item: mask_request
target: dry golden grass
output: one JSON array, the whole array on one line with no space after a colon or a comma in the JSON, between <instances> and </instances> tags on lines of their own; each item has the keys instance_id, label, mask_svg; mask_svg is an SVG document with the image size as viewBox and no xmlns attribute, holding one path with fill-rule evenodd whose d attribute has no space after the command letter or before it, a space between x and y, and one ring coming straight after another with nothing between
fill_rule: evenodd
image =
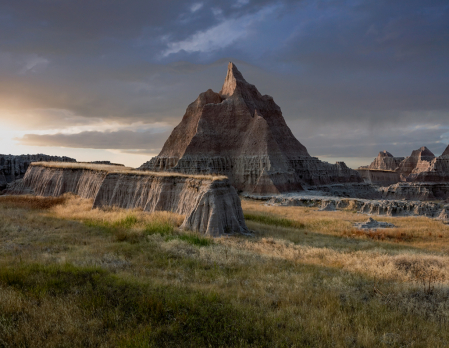
<instances>
[{"instance_id":1,"label":"dry golden grass","mask_svg":"<svg viewBox=\"0 0 449 348\"><path fill-rule=\"evenodd\" d=\"M365 239L374 239L387 242L392 242L423 249L444 252L449 252L449 225L446 225L441 221L424 217L396 217L374 216L376 220L392 223L397 227L385 230L379 233L365 233L354 228L353 224L357 222L363 222L368 219L368 215L355 213L351 206L346 210L330 211L320 211L315 207L296 207L266 206L263 202L251 200L242 200L242 207L245 213L257 214L283 218L292 220L304 225L304 231L335 236L340 236ZM273 228L273 233L280 229Z\"/></svg>"},{"instance_id":2,"label":"dry golden grass","mask_svg":"<svg viewBox=\"0 0 449 348\"><path fill-rule=\"evenodd\" d=\"M314 208L292 207L266 207L260 202L242 201L244 213L274 217L267 223L247 221L254 237L221 238L202 244L187 238L190 234L176 230L183 218L169 213L148 214L137 210L91 210L92 201L65 195L65 201L41 211L28 206L16 206L0 199L0 346L86 346L159 347L163 346L284 347L445 347L449 339L449 258L446 226L429 219L380 219L400 226L383 239L352 229L352 223L366 220L367 216L344 212L318 212ZM443 238L426 235L426 224L443 234ZM280 227L273 224L278 219L290 219L298 222ZM393 234L401 230L412 235L412 239L396 238ZM176 232L165 233L162 229L168 226ZM162 290L155 292L146 292L155 287Z\"/></svg>"},{"instance_id":3,"label":"dry golden grass","mask_svg":"<svg viewBox=\"0 0 449 348\"><path fill-rule=\"evenodd\" d=\"M137 220L133 227L137 228L141 228L148 223L156 221L163 223L169 223L177 227L181 225L185 217L174 213L163 211L155 212L150 214L140 209L127 210L114 207L108 207L101 209L92 209L93 201L92 199L83 199L71 194L67 194L59 198L66 199L61 204L53 206L49 213L52 216L63 219L85 221L93 222L94 221L109 224L113 224L123 220L127 217L132 216Z\"/></svg>"},{"instance_id":4,"label":"dry golden grass","mask_svg":"<svg viewBox=\"0 0 449 348\"><path fill-rule=\"evenodd\" d=\"M11 207L24 208L43 210L49 209L55 206L60 206L67 201L68 197L64 196L60 197L38 197L27 195L22 195L18 196L0 196L0 204L6 204Z\"/></svg>"},{"instance_id":5,"label":"dry golden grass","mask_svg":"<svg viewBox=\"0 0 449 348\"><path fill-rule=\"evenodd\" d=\"M161 172L141 171L128 167L109 165L100 164L84 163L62 162L34 162L29 165L34 166L38 166L50 168L77 169L83 169L97 171L102 171L110 173L118 173L138 175L161 177L174 177L191 178L203 180L210 180L214 181L227 179L227 177L222 175L195 175L170 172Z\"/></svg>"}]
</instances>

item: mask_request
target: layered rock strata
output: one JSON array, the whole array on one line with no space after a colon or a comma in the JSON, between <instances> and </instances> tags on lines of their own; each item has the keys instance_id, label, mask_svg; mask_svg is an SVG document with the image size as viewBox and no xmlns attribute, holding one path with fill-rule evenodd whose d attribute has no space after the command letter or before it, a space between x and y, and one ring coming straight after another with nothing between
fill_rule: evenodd
<instances>
[{"instance_id":1,"label":"layered rock strata","mask_svg":"<svg viewBox=\"0 0 449 348\"><path fill-rule=\"evenodd\" d=\"M395 157L390 153L385 150L380 152L379 153L377 157L368 167L368 169L373 170L382 170L391 171L395 170L404 159L404 157Z\"/></svg>"},{"instance_id":2,"label":"layered rock strata","mask_svg":"<svg viewBox=\"0 0 449 348\"><path fill-rule=\"evenodd\" d=\"M30 163L43 161L50 162L76 162L76 160L68 157L50 156L42 154L30 155L21 155L17 156L11 155L0 155L0 190L4 189L7 184L19 179L23 178L27 170Z\"/></svg>"},{"instance_id":3,"label":"layered rock strata","mask_svg":"<svg viewBox=\"0 0 449 348\"><path fill-rule=\"evenodd\" d=\"M407 179L407 181L420 182L445 182L449 183L449 145L440 157L434 158L424 169L417 168L411 173Z\"/></svg>"},{"instance_id":4,"label":"layered rock strata","mask_svg":"<svg viewBox=\"0 0 449 348\"><path fill-rule=\"evenodd\" d=\"M24 192L33 192L38 195L45 196L59 196L68 192L76 194L82 197L94 200L93 208L108 206L115 206L128 209L140 208L148 212L161 211L169 211L186 216L181 228L206 234L212 236L218 236L227 234L248 232L244 219L239 197L234 189L226 178L202 177L191 177L184 175L171 174L145 173L133 171L117 171L117 166L103 166L101 170L95 169L94 165L71 167L52 167L48 164L37 164L30 166L19 187Z\"/></svg>"},{"instance_id":5,"label":"layered rock strata","mask_svg":"<svg viewBox=\"0 0 449 348\"><path fill-rule=\"evenodd\" d=\"M424 146L419 149L412 152L411 156L408 156L395 166L399 158L393 156L385 151L380 153L378 157L367 167L361 167L357 169L361 175L365 182L386 186L396 183L402 182L419 183L430 183L434 182L443 183L449 183L449 145L441 156L437 157L426 147ZM416 186L410 186L412 190L411 196L416 190ZM382 168L389 168L388 172Z\"/></svg>"},{"instance_id":6,"label":"layered rock strata","mask_svg":"<svg viewBox=\"0 0 449 348\"><path fill-rule=\"evenodd\" d=\"M434 183L430 182L399 182L399 183L385 187L378 188L383 198L388 199L399 199L420 200L424 201L441 200L449 199L449 182L438 182Z\"/></svg>"},{"instance_id":7,"label":"layered rock strata","mask_svg":"<svg viewBox=\"0 0 449 348\"><path fill-rule=\"evenodd\" d=\"M390 170L383 170L363 168L358 168L357 170L365 182L371 184L382 186L386 186L394 184L400 181L400 176L397 172Z\"/></svg>"},{"instance_id":8,"label":"layered rock strata","mask_svg":"<svg viewBox=\"0 0 449 348\"><path fill-rule=\"evenodd\" d=\"M371 217L365 222L355 223L353 224L356 228L364 230L376 231L378 229L390 228L394 228L395 227L393 224L385 222L381 222L373 219Z\"/></svg>"},{"instance_id":9,"label":"layered rock strata","mask_svg":"<svg viewBox=\"0 0 449 348\"><path fill-rule=\"evenodd\" d=\"M323 211L329 210L348 209L364 214L391 216L391 217L400 216L423 216L448 221L449 217L449 204L432 202L411 201L397 200L376 200L352 199L335 197L299 195L292 197L274 197L267 202L266 205L289 206L297 206L316 207Z\"/></svg>"},{"instance_id":10,"label":"layered rock strata","mask_svg":"<svg viewBox=\"0 0 449 348\"><path fill-rule=\"evenodd\" d=\"M430 167L431 162L436 156L426 147L424 146L419 149L412 152L411 156L407 157L401 162L396 170L401 177L402 181L407 181L407 177L412 173L416 174L420 172L428 170Z\"/></svg>"},{"instance_id":11,"label":"layered rock strata","mask_svg":"<svg viewBox=\"0 0 449 348\"><path fill-rule=\"evenodd\" d=\"M247 82L234 64L230 62L225 82L219 94L209 90L200 94L196 101L189 105L181 122L172 132L159 155L141 166L140 170L169 171L192 174L215 173L226 175L237 190L262 194L300 190L307 185L321 185L333 183L362 182L361 178L357 172L348 168L342 161L331 165L309 155L306 148L296 139L285 122L281 110L271 97L267 95L262 96L254 85Z\"/></svg>"}]
</instances>

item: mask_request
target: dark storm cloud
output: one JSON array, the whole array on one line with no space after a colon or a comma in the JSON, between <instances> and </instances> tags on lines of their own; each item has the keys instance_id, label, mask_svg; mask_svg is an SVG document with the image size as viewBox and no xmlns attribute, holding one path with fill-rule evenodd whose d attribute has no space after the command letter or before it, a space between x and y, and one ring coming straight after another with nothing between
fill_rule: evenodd
<instances>
[{"instance_id":1,"label":"dark storm cloud","mask_svg":"<svg viewBox=\"0 0 449 348\"><path fill-rule=\"evenodd\" d=\"M263 94L270 94L281 107L288 124L313 155L352 156L374 156L387 145L406 155L414 148L427 144L438 144L449 118L449 3L440 0L420 1L353 0L303 1L272 0L198 1L172 0L162 1L38 0L6 1L0 3L0 108L23 118L23 125L43 129L88 123L90 119L119 122L123 124L163 122L173 125L179 122L188 104L209 87L218 92L225 77L227 60L234 60L248 81L255 84ZM94 134L90 132L77 135L27 136L28 143L78 145L77 137L90 146L112 146L110 133ZM143 135L138 135L132 143L136 150L155 145L146 143ZM360 131L363 136L355 137L347 135ZM132 149L127 145L117 145L113 148ZM422 125L421 132L410 130Z\"/></svg>"}]
</instances>

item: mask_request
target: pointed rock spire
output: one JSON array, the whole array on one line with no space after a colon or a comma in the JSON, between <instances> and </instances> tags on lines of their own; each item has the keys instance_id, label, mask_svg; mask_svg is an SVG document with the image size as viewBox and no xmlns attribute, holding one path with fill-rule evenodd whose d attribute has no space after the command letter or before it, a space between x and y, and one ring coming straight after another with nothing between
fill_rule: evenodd
<instances>
[{"instance_id":1,"label":"pointed rock spire","mask_svg":"<svg viewBox=\"0 0 449 348\"><path fill-rule=\"evenodd\" d=\"M247 82L234 64L229 62L226 78L220 93L216 94L211 90L200 94L196 101L190 104L181 122L172 132L159 155L141 166L141 170L166 170L192 174L219 173L228 176L231 182L237 190L263 194L302 190L303 184L314 185L349 182L361 182L362 178L357 173L342 165L331 165L309 155L306 148L297 140L286 123L281 110L271 97L261 95L255 86Z\"/></svg>"},{"instance_id":2,"label":"pointed rock spire","mask_svg":"<svg viewBox=\"0 0 449 348\"><path fill-rule=\"evenodd\" d=\"M448 145L442 155L443 156L449 156L449 145Z\"/></svg>"},{"instance_id":3,"label":"pointed rock spire","mask_svg":"<svg viewBox=\"0 0 449 348\"><path fill-rule=\"evenodd\" d=\"M228 97L234 94L235 89L236 89L239 84L247 84L247 81L245 80L243 76L234 63L230 62L229 62L228 66L227 75L224 83L222 89L219 94L223 97Z\"/></svg>"}]
</instances>

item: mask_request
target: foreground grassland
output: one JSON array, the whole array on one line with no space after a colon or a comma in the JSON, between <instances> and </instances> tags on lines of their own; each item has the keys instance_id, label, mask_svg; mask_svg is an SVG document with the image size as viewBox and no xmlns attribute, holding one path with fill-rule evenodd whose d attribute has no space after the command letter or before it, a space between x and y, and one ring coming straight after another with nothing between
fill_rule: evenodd
<instances>
[{"instance_id":1,"label":"foreground grassland","mask_svg":"<svg viewBox=\"0 0 449 348\"><path fill-rule=\"evenodd\" d=\"M318 212L314 208L292 207L265 207L261 202L243 201L242 204L249 228L254 231L254 236L211 239L178 230L182 217L168 213L147 214L140 211L110 210L91 210L92 201L67 196L59 198L0 197L0 347L327 347L449 347L449 227L440 222L422 218L378 218L399 226L384 233L365 233L352 228L352 222L367 220L366 216L346 212Z\"/></svg>"}]
</instances>

